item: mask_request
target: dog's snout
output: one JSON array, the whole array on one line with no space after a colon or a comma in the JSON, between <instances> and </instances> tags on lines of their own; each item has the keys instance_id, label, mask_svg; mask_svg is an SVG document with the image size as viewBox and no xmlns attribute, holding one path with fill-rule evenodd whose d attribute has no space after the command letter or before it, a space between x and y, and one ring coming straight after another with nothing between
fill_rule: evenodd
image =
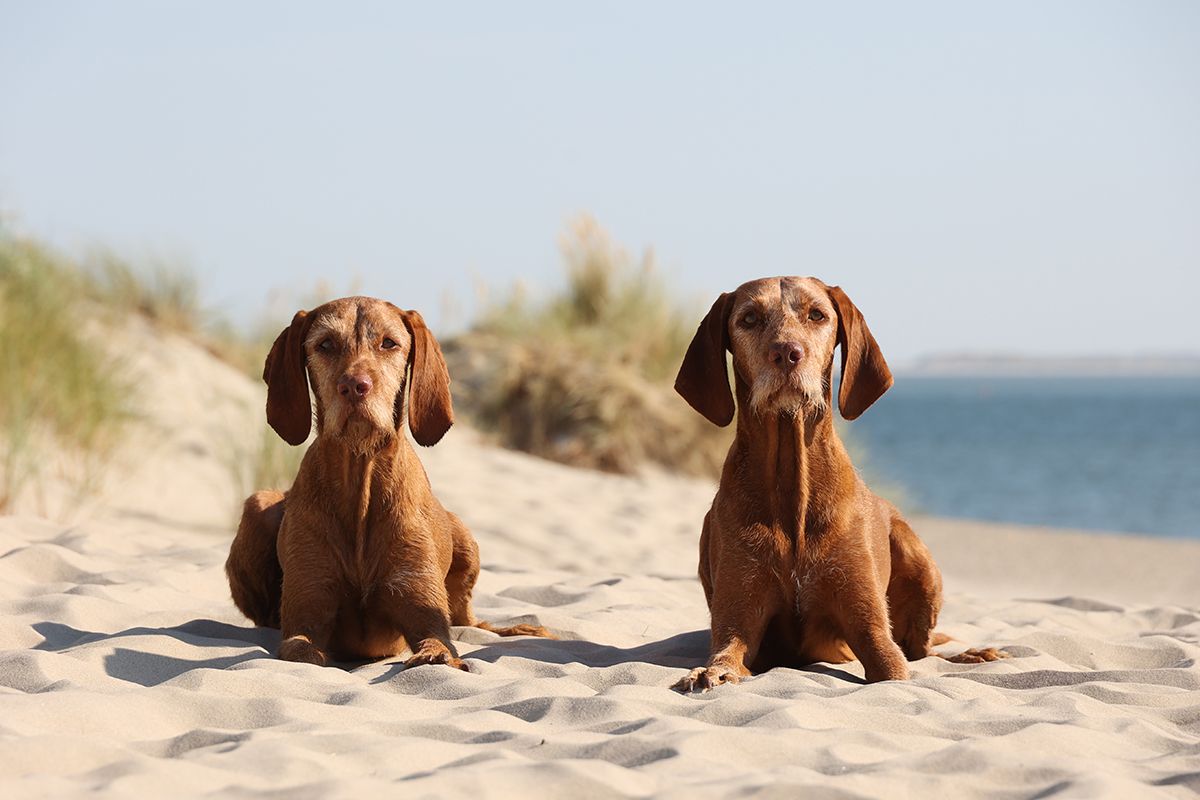
<instances>
[{"instance_id":1,"label":"dog's snout","mask_svg":"<svg viewBox=\"0 0 1200 800\"><path fill-rule=\"evenodd\" d=\"M803 347L797 342L780 342L772 344L770 351L770 357L771 363L784 369L790 369L796 367L804 356Z\"/></svg>"},{"instance_id":2,"label":"dog's snout","mask_svg":"<svg viewBox=\"0 0 1200 800\"><path fill-rule=\"evenodd\" d=\"M338 391L341 396L354 400L360 399L366 396L370 391L372 387L372 382L369 376L361 374L345 374L338 380Z\"/></svg>"}]
</instances>

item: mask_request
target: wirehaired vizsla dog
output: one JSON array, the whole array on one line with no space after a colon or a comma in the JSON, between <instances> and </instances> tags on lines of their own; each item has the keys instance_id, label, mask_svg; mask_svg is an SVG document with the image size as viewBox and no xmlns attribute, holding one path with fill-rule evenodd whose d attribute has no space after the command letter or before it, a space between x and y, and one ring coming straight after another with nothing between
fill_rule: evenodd
<instances>
[{"instance_id":1,"label":"wirehaired vizsla dog","mask_svg":"<svg viewBox=\"0 0 1200 800\"><path fill-rule=\"evenodd\" d=\"M225 567L234 600L239 609L257 625L281 628L280 658L323 665L328 659L361 660L400 655L408 646L413 651L405 666L437 663L465 669L450 639L450 625L475 626L503 635L549 636L543 627L520 625L500 628L474 619L470 601L479 570L478 546L468 529L434 497L426 474L403 430L405 389L412 438L425 447L437 443L453 423L448 371L439 345L419 314L370 297L349 297L300 312L278 336L266 360L263 377L268 387L266 412L269 424L291 446L308 439L312 423L309 384L316 402L316 434L289 492L261 491L249 497Z\"/></svg>"},{"instance_id":2,"label":"wirehaired vizsla dog","mask_svg":"<svg viewBox=\"0 0 1200 800\"><path fill-rule=\"evenodd\" d=\"M833 356L840 345L842 356L838 407L846 420L856 419L892 385L893 377L861 313L842 290L813 278L781 277L751 281L718 298L698 328L678 373L675 388L694 409L721 427L737 419L736 436L724 464L718 492L704 520L700 542L699 574L711 614L711 654L706 666L695 669L674 686L681 691L700 691L774 667L861 660L867 682L908 679L907 661L933 654L931 646L948 640L932 633L942 603L941 577L931 555L894 506L873 494L857 474L834 428L831 410ZM952 660L976 663L1005 655L989 649L968 651ZM734 389L729 384L726 352L732 353Z\"/></svg>"}]
</instances>

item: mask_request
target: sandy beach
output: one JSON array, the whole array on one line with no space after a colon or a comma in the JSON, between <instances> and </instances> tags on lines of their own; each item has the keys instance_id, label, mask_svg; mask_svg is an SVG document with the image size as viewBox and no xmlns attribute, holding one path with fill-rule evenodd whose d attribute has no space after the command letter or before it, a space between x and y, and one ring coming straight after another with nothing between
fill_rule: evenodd
<instances>
[{"instance_id":1,"label":"sandy beach","mask_svg":"<svg viewBox=\"0 0 1200 800\"><path fill-rule=\"evenodd\" d=\"M751 797L1095 797L1193 796L1200 786L1200 543L917 517L913 521L945 573L947 597L940 627L962 645L1005 647L1012 659L965 666L930 657L913 664L911 682L864 685L858 663L778 670L699 696L681 696L667 687L707 656L707 610L695 572L700 521L713 495L713 483L654 473L629 478L570 468L496 448L462 424L422 456L438 496L469 524L480 544L484 568L476 593L476 612L486 620L548 625L561 640L504 639L474 628L455 631L470 673L430 665L404 671L402 658L343 668L320 668L276 660L277 631L252 627L232 606L222 569L232 535L239 482L227 465L240 444L260 437L262 388L181 338L150 336L133 326L137 366L144 372L142 432L117 456L99 498L71 515L60 514L53 484L0 523L0 791L5 798L95 795L105 797L360 797L372 791L420 796Z\"/></svg>"}]
</instances>

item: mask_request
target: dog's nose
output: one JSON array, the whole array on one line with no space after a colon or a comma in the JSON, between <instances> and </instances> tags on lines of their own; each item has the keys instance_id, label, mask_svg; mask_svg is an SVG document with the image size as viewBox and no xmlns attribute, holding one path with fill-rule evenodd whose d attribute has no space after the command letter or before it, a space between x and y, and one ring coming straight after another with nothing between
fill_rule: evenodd
<instances>
[{"instance_id":1,"label":"dog's nose","mask_svg":"<svg viewBox=\"0 0 1200 800\"><path fill-rule=\"evenodd\" d=\"M804 354L803 349L798 342L780 342L772 345L770 349L770 357L772 364L785 369L791 369L797 366L802 359Z\"/></svg>"},{"instance_id":2,"label":"dog's nose","mask_svg":"<svg viewBox=\"0 0 1200 800\"><path fill-rule=\"evenodd\" d=\"M372 381L367 375L358 375L346 374L341 377L338 382L338 390L340 395L353 399L359 399L364 397L368 394L372 387Z\"/></svg>"}]
</instances>

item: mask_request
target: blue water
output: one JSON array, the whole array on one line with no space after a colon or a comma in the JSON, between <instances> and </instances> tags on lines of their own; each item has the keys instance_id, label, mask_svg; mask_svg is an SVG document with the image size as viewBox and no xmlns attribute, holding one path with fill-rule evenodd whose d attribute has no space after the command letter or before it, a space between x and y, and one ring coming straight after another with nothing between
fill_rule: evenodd
<instances>
[{"instance_id":1,"label":"blue water","mask_svg":"<svg viewBox=\"0 0 1200 800\"><path fill-rule=\"evenodd\" d=\"M845 431L861 471L871 480L899 487L901 504L911 511L978 519L1194 538L1200 538L1200 378L1069 378L921 378L900 376L894 387Z\"/></svg>"}]
</instances>

